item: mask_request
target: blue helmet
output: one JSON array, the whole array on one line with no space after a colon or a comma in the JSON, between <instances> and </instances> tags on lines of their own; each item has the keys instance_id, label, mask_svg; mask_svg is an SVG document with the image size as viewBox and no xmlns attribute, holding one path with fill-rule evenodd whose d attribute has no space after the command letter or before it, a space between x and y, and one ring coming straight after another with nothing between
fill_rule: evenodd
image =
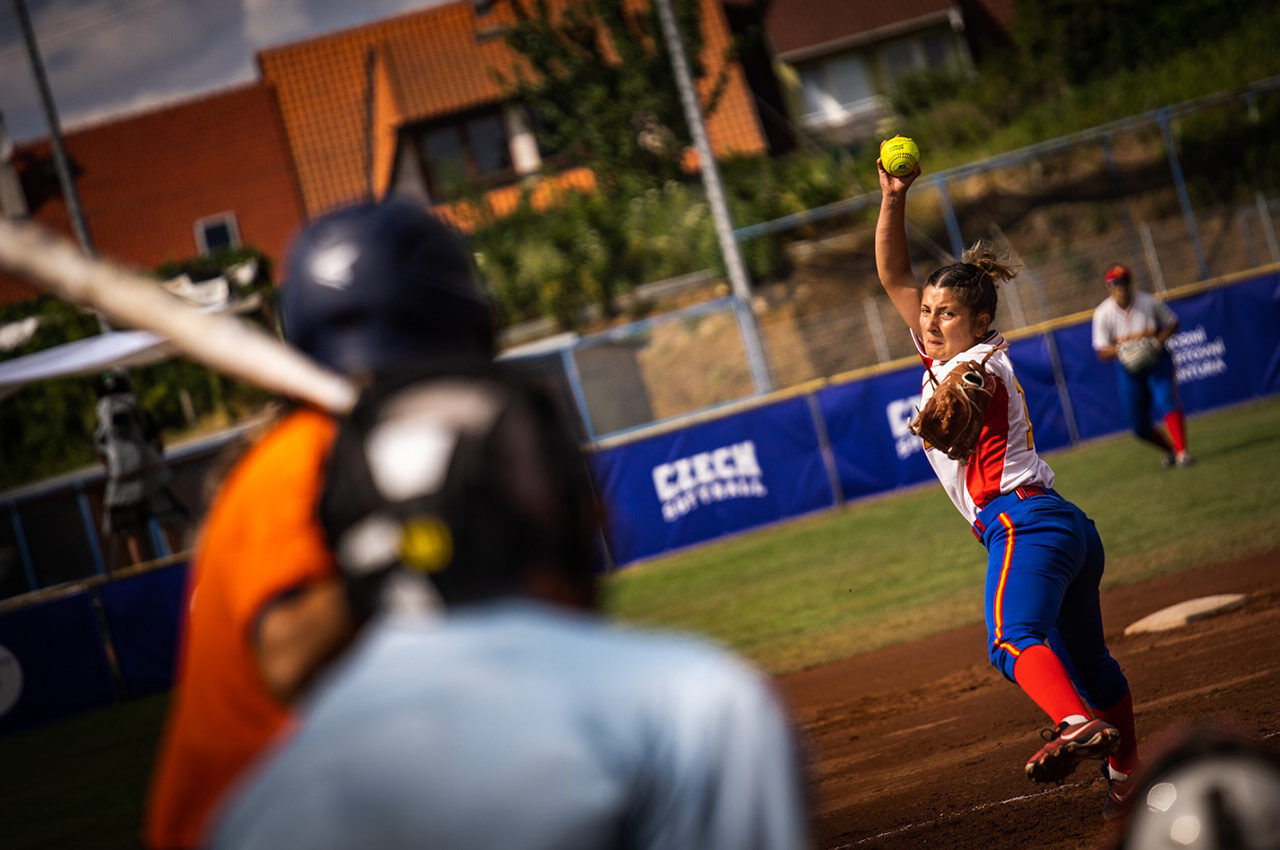
<instances>
[{"instance_id":1,"label":"blue helmet","mask_svg":"<svg viewBox=\"0 0 1280 850\"><path fill-rule=\"evenodd\" d=\"M436 356L493 356L495 328L492 302L476 282L469 254L459 234L418 204L404 200L359 203L332 211L308 224L294 242L280 296L285 339L318 362L346 375L373 374L413 367L425 358Z\"/></svg>"}]
</instances>

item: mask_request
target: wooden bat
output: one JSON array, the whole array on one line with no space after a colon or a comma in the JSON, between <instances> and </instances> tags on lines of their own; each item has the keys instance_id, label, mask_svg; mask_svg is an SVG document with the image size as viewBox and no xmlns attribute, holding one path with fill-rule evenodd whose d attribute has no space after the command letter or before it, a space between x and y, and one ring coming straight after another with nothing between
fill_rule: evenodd
<instances>
[{"instance_id":1,"label":"wooden bat","mask_svg":"<svg viewBox=\"0 0 1280 850\"><path fill-rule=\"evenodd\" d=\"M254 324L232 315L205 312L165 291L156 281L107 261L89 257L70 241L34 223L0 218L0 266L43 290L75 304L100 312L113 324L149 331L168 339L176 349L198 363L276 393L311 403L336 414L349 411L358 393L345 377L326 369Z\"/></svg>"}]
</instances>

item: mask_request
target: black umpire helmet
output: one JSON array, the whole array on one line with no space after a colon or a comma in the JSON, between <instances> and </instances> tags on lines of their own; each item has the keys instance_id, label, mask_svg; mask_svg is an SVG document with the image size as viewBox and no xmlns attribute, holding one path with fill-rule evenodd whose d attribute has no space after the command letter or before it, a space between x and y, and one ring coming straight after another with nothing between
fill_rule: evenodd
<instances>
[{"instance_id":1,"label":"black umpire helmet","mask_svg":"<svg viewBox=\"0 0 1280 850\"><path fill-rule=\"evenodd\" d=\"M294 242L280 294L283 328L286 340L319 362L346 375L363 376L410 367L428 356L469 354L488 358L493 355L495 329L492 302L476 282L470 257L460 234L418 204L401 198L375 202L364 202L334 210L308 224Z\"/></svg>"},{"instance_id":2,"label":"black umpire helmet","mask_svg":"<svg viewBox=\"0 0 1280 850\"><path fill-rule=\"evenodd\" d=\"M333 446L318 514L356 612L367 616L418 588L448 606L508 595L538 595L530 586L554 575L563 600L590 607L604 559L599 539L601 514L583 457L563 409L551 395L492 364L473 362L462 364L434 364L429 372L383 379L364 392L352 413L344 419Z\"/></svg>"}]
</instances>

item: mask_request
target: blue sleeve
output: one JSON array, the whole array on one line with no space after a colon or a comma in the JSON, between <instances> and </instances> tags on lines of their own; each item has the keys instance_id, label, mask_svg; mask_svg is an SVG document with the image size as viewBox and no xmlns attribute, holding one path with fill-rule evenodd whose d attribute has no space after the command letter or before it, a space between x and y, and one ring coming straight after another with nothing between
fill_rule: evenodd
<instances>
[{"instance_id":1,"label":"blue sleeve","mask_svg":"<svg viewBox=\"0 0 1280 850\"><path fill-rule=\"evenodd\" d=\"M686 677L687 698L671 704L670 731L656 746L658 764L649 800L634 833L641 848L699 848L703 850L785 850L811 847L808 788L805 768L791 722L766 680L744 666L731 661L726 667Z\"/></svg>"}]
</instances>

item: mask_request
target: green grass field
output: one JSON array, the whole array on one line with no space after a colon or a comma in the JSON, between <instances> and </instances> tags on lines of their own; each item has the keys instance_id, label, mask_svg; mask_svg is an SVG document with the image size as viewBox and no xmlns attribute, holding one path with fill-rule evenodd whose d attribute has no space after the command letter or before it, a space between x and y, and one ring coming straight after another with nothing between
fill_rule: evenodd
<instances>
[{"instance_id":1,"label":"green grass field","mask_svg":"<svg viewBox=\"0 0 1280 850\"><path fill-rule=\"evenodd\" d=\"M703 633L743 653L772 673L787 672L980 620L984 552L936 483L758 531L625 569L608 579L606 605L610 616L629 623L658 624ZM1157 453L1126 434L1049 455L1061 492L1078 503L1096 520L1108 551L1107 584L1128 583L1243 554L1280 549L1280 396L1191 419L1188 436L1199 463L1187 469L1161 470ZM167 698L160 694L0 740L0 846L7 848L135 848L142 801Z\"/></svg>"},{"instance_id":2,"label":"green grass field","mask_svg":"<svg viewBox=\"0 0 1280 850\"><path fill-rule=\"evenodd\" d=\"M618 619L700 631L743 653L772 673L783 673L981 620L985 552L936 482L924 486L773 527L621 570L609 581L607 607ZM1162 469L1157 451L1126 434L1049 454L1060 493L1079 504L1097 523L1107 551L1106 585L1128 583L1243 554L1280 548L1280 399L1272 398L1189 420L1189 443L1199 463L1185 469Z\"/></svg>"}]
</instances>

